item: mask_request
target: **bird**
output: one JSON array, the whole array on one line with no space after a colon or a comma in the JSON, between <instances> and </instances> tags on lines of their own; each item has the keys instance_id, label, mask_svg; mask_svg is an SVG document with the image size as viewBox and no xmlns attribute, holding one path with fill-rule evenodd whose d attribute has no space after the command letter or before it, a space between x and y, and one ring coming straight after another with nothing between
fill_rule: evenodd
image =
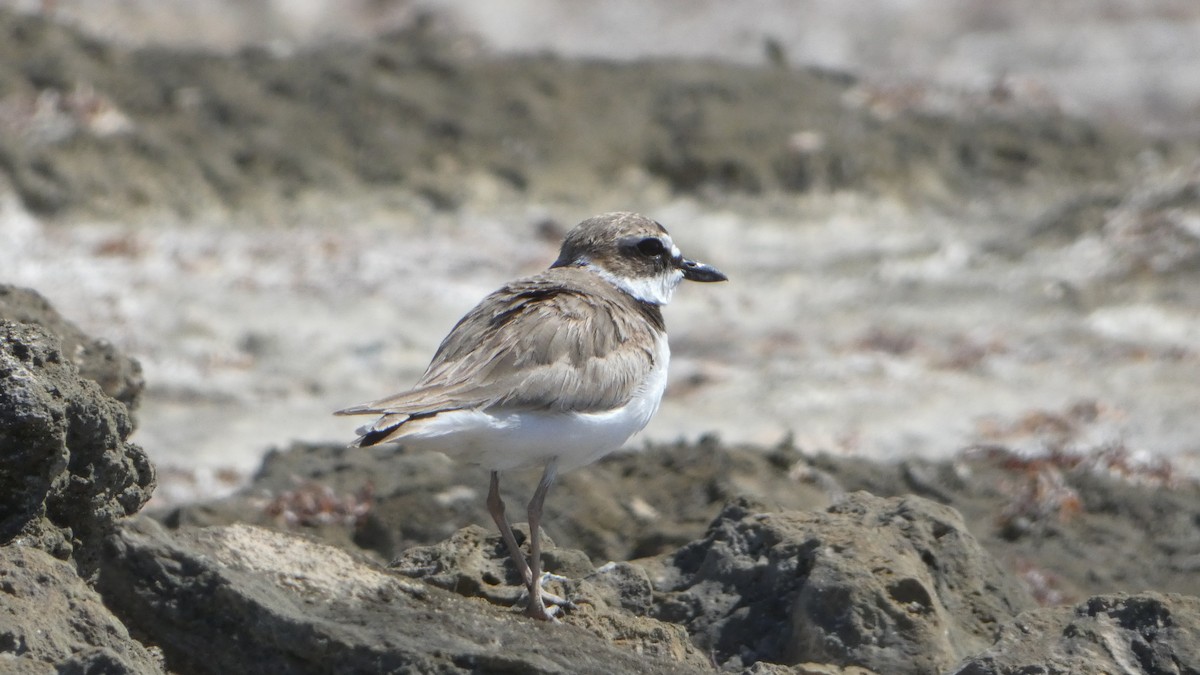
<instances>
[{"instance_id":1,"label":"bird","mask_svg":"<svg viewBox=\"0 0 1200 675\"><path fill-rule=\"evenodd\" d=\"M545 271L504 284L462 317L440 344L423 376L412 388L390 396L337 411L336 415L376 415L375 421L359 428L352 446L365 447L393 441L415 451L432 450L491 470L486 506L528 591L527 616L550 622L567 602L542 590L540 525L546 496L559 473L585 466L620 448L634 434L645 427L657 410L666 387L670 353L662 310L682 281L723 282L728 278L715 267L684 257L662 224L633 212L613 212L587 218L566 233L557 259ZM526 559L513 533L498 486L503 471L541 466L542 476L528 504L529 554Z\"/></svg>"}]
</instances>

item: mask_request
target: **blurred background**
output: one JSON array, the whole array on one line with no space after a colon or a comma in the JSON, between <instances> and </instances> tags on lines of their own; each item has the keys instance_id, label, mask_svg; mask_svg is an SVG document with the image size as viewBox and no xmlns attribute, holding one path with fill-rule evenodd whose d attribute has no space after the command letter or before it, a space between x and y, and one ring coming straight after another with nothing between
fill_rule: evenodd
<instances>
[{"instance_id":1,"label":"blurred background","mask_svg":"<svg viewBox=\"0 0 1200 675\"><path fill-rule=\"evenodd\" d=\"M364 41L411 24L417 17L435 15L490 53L551 54L630 61L648 58L712 59L754 65L763 63L772 44L793 63L875 76L981 90L1005 84L1056 100L1071 112L1116 118L1148 129L1170 133L1194 133L1200 130L1200 7L1187 0L1058 0L1050 3L1033 0L884 0L849 4L835 0L755 0L734 4L710 0L620 0L600 4L577 1L518 0L501 5L477 0L163 0L4 0L1 4L19 11L47 13L98 38L132 46L158 45L230 52L254 44L287 51L335 41Z\"/></svg>"},{"instance_id":2,"label":"blurred background","mask_svg":"<svg viewBox=\"0 0 1200 675\"><path fill-rule=\"evenodd\" d=\"M940 456L1000 444L1022 452L1071 451L1200 470L1200 241L1200 4L1186 1L784 1L522 2L355 0L5 0L0 3L0 282L36 288L88 333L105 337L143 363L147 382L136 439L183 491L237 483L272 446L352 438L355 422L329 413L413 383L456 318L502 281L549 265L564 230L597 211L638 209L664 222L686 253L725 269L729 285L683 288L667 313L674 353L669 396L645 436L659 441L715 434L726 440L886 459Z\"/></svg>"}]
</instances>

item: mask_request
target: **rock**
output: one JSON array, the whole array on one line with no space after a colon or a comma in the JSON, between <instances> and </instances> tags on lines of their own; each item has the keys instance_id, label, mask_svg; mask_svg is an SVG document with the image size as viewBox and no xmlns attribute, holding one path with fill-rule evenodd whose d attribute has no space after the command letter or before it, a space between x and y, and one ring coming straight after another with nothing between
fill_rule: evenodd
<instances>
[{"instance_id":1,"label":"rock","mask_svg":"<svg viewBox=\"0 0 1200 675\"><path fill-rule=\"evenodd\" d=\"M626 562L608 562L586 578L593 583L609 605L618 606L638 616L648 615L652 607L653 599L653 587L644 568L638 565Z\"/></svg>"},{"instance_id":2,"label":"rock","mask_svg":"<svg viewBox=\"0 0 1200 675\"><path fill-rule=\"evenodd\" d=\"M0 320L0 455L5 459L0 465L0 545L15 543L40 548L61 559L72 561L85 579L96 571L101 541L120 519L134 513L150 498L154 484L154 471L142 449L126 440L133 430L126 407L105 394L95 382L81 377L74 363L63 354L59 339L40 326Z\"/></svg>"},{"instance_id":3,"label":"rock","mask_svg":"<svg viewBox=\"0 0 1200 675\"><path fill-rule=\"evenodd\" d=\"M1037 480L1038 473L1021 463L978 453L940 461L910 459L884 464L861 457L805 454L787 446L768 448L727 445L708 437L694 443L654 444L639 452L616 455L562 477L550 493L544 530L563 548L582 550L599 566L608 561L635 560L669 553L701 537L728 500L743 494L765 503L770 511L824 510L840 494L861 490L885 497L915 494L948 504L961 514L967 529L1003 566L1029 586L1041 604L1072 603L1096 594L1150 590L1200 596L1200 487L1193 481L1177 480L1166 485L1080 467L1062 472L1062 479L1079 497L1082 510L1056 514L1017 540L1006 536L997 516L1016 505L1028 505L1026 486ZM156 515L174 527L248 522L303 533L343 547L369 552L384 563L410 547L444 541L465 525L477 524L490 534L495 528L483 505L488 473L457 464L436 453L409 453L398 447L348 449L342 444L293 443L289 448L271 453L251 485L233 499L183 506ZM267 507L308 482L353 497L369 484L374 487L370 512L355 526L323 523L319 517L289 523ZM501 484L512 514L519 514L539 475L533 471L506 474ZM1130 550L1156 553L1152 562L1126 554Z\"/></svg>"},{"instance_id":4,"label":"rock","mask_svg":"<svg viewBox=\"0 0 1200 675\"><path fill-rule=\"evenodd\" d=\"M584 552L556 547L551 539L543 538L543 570L562 577L545 587L552 592L573 602L574 607L564 613L561 620L566 624L581 627L604 639L648 656L664 658L702 670L709 669L709 659L693 645L682 627L661 622L646 616L650 607L651 587L645 571L631 563L609 563L596 571ZM434 545L415 547L406 552L389 566L405 576L422 579L434 585L460 595L483 598L502 608L524 608L524 587L498 532L490 533L477 525L461 530L448 540ZM513 530L520 544L527 540L527 527L518 524Z\"/></svg>"},{"instance_id":5,"label":"rock","mask_svg":"<svg viewBox=\"0 0 1200 675\"><path fill-rule=\"evenodd\" d=\"M90 337L59 314L45 298L34 290L4 284L0 284L0 320L37 324L58 337L62 343L62 352L77 366L82 377L95 381L106 394L124 403L131 413L137 408L145 384L140 363L120 352L107 340Z\"/></svg>"},{"instance_id":6,"label":"rock","mask_svg":"<svg viewBox=\"0 0 1200 675\"><path fill-rule=\"evenodd\" d=\"M0 672L128 673L141 675L164 672L161 654L144 647L130 636L124 625L105 607L100 596L85 583L69 565L40 550L28 546L11 545L0 547Z\"/></svg>"},{"instance_id":7,"label":"rock","mask_svg":"<svg viewBox=\"0 0 1200 675\"><path fill-rule=\"evenodd\" d=\"M1134 595L1118 594L1093 597L1073 607L1049 607L1026 612L1004 625L995 644L985 651L966 660L953 671L957 675L1014 675L1028 673L1125 673L1157 674L1200 672L1200 598L1148 592Z\"/></svg>"},{"instance_id":8,"label":"rock","mask_svg":"<svg viewBox=\"0 0 1200 675\"><path fill-rule=\"evenodd\" d=\"M793 666L787 666L763 662L759 662L742 672L742 675L876 675L874 672L857 666L849 666L843 667L830 664L806 663Z\"/></svg>"},{"instance_id":9,"label":"rock","mask_svg":"<svg viewBox=\"0 0 1200 675\"><path fill-rule=\"evenodd\" d=\"M151 519L142 518L126 523L110 541L99 585L107 601L137 630L162 647L171 671L198 673L418 672L425 673L510 672L551 673L695 673L698 669L614 646L609 640L571 625L545 625L477 599L465 598L423 582L409 580L337 548L292 535L246 525L166 530Z\"/></svg>"},{"instance_id":10,"label":"rock","mask_svg":"<svg viewBox=\"0 0 1200 675\"><path fill-rule=\"evenodd\" d=\"M699 537L725 501L739 495L749 495L786 509L824 508L829 502L826 486L791 479L787 469L802 458L796 450L729 447L708 436L698 442L649 446L643 452L617 454L559 479L548 496L544 529L566 548L579 549L598 562L642 558L671 551ZM286 525L263 506L310 482L327 488L337 495L354 495L370 485L372 509L352 532L306 522L298 527L331 543L367 548L386 561L413 546L441 543L465 525L476 524L491 532L495 527L484 505L489 473L477 467L465 466L437 453L410 452L392 445L360 449L338 444L297 443L268 453L252 482L239 496L221 501L180 506L156 516L171 526L227 524L240 521L275 527ZM521 513L541 474L537 470L505 473L501 489L513 513Z\"/></svg>"},{"instance_id":11,"label":"rock","mask_svg":"<svg viewBox=\"0 0 1200 675\"><path fill-rule=\"evenodd\" d=\"M657 589L654 617L685 625L701 647L711 650L724 668L752 665L756 661L790 664L809 662L855 665L886 673L924 673L941 671L993 643L995 627L1033 604L1028 595L1001 569L966 530L957 511L918 497L885 499L856 492L824 512L767 512L748 500L734 500L712 524L706 536L665 558L651 574Z\"/></svg>"},{"instance_id":12,"label":"rock","mask_svg":"<svg viewBox=\"0 0 1200 675\"><path fill-rule=\"evenodd\" d=\"M519 602L522 594L522 582L505 549L505 545L498 535L492 536L481 526L470 526L459 531L447 540L431 545L413 547L391 562L389 567L404 576L425 580L431 584L467 597L478 597L500 606L512 607ZM522 544L526 539L526 530L514 531ZM559 573L547 564L545 572ZM553 543L547 540L546 549L552 549Z\"/></svg>"},{"instance_id":13,"label":"rock","mask_svg":"<svg viewBox=\"0 0 1200 675\"><path fill-rule=\"evenodd\" d=\"M862 488L881 495L921 494L948 501L965 516L911 497L904 502L916 511L893 518L896 527L878 528L867 515L843 511L864 498L856 497L829 512L804 516L835 534L813 534L816 541L851 539L861 560L888 560L880 565L900 581L893 591L916 602L927 593L934 609L896 630L907 646L880 649L904 663L911 648L922 653L914 662L944 669L991 644L994 628L1029 605L1011 575L1017 572L1045 602L1074 592L1076 598L1131 588L1160 588L1188 593L1197 588L1195 561L1200 532L1194 526L1200 494L1190 483L1163 490L1080 471L1065 475L1081 496L1085 510L1015 542L1000 535L996 515L1014 499L1010 485L1028 479L1024 470L982 457L943 462L910 461L883 465L861 458L805 456L795 450L729 447L707 438L696 444L655 445L643 452L614 456L565 477L551 492L545 529L564 550L581 549L604 571L607 560L636 560L631 568L650 573L660 591L651 607L633 588L612 593L603 601L637 615L684 623L704 646L775 638L789 649L748 648L745 659L772 658L797 667L798 658L830 669L858 665L892 673L893 661L870 655L868 645L833 644L801 655L799 638L820 641L829 628L821 628L822 600L815 585L798 610L785 603L760 611L756 595L787 594L787 588L762 591L749 582L729 585L730 607L745 600L762 623L740 624L732 619L710 627L716 638L702 634L714 617L690 623L712 598L664 595L662 580L683 576L679 570L664 572L664 560L679 559L673 549L703 546L703 519L715 517L721 502L743 493L768 504L760 512L827 509L831 496ZM506 607L517 602L521 591L482 503L486 474L461 467L435 453L408 453L395 447L369 452L331 445L294 444L289 450L273 453L245 494L227 502L178 508L167 521L177 525L247 520L294 528L347 548L373 552L383 561L399 551L411 561L418 551L442 572L414 575ZM374 503L366 522L356 527L281 524L266 516L262 504L296 485L297 478L331 487L337 494L355 494L368 480L375 486ZM849 587L843 613L858 621L873 611L888 619L899 604L870 570L844 569L822 558L822 575L812 576L813 583L843 579ZM538 476L505 475L504 490L514 513ZM1147 565L1121 552L1129 549L1158 551L1163 564ZM470 530L446 533L447 528L476 522L474 549L461 540ZM983 569L979 543L1005 564L1007 575L990 561ZM1111 550L1093 544L1097 532L1124 544ZM938 567L928 569L916 550L931 550ZM814 622L811 635L777 627ZM874 517L879 523L896 514L882 511ZM609 591L599 583L591 591L600 597ZM579 583L589 572L568 573ZM951 637L937 640L940 625ZM695 602L694 610L670 604ZM941 652L923 649L929 639ZM494 547L487 557L480 552L486 544ZM636 559L654 555L667 557L654 561ZM858 564L849 554L844 565Z\"/></svg>"},{"instance_id":14,"label":"rock","mask_svg":"<svg viewBox=\"0 0 1200 675\"><path fill-rule=\"evenodd\" d=\"M1121 447L1060 457L1064 465L1075 461L1077 466L1055 466L1055 460L1024 459L1001 446L940 461L909 459L894 463L879 463L860 457L815 456L804 463L830 476L847 491L863 490L883 497L916 494L944 503L959 512L972 535L1007 568L1032 586L1038 601L1047 604L1073 603L1094 595L1118 592L1134 593L1149 589L1200 597L1200 482L1178 474L1164 478L1139 470L1136 461L1121 465ZM1057 481L1068 498L1059 508L1046 509L1015 538L1004 524L1006 513L1039 510L1039 501L1051 501L1055 495L1038 493L1042 480ZM1111 451L1117 463L1105 469L1103 457ZM1143 552L1133 557L1129 551Z\"/></svg>"},{"instance_id":15,"label":"rock","mask_svg":"<svg viewBox=\"0 0 1200 675\"><path fill-rule=\"evenodd\" d=\"M234 496L210 502L181 505L153 515L171 527L213 526L239 522L304 533L340 547L370 552L384 563L411 545L441 542L467 523L492 524L483 507L483 495L470 485L471 470L463 470L443 455L435 453L405 454L392 445L363 449L349 448L343 443L315 444L296 442L284 450L270 450L251 484ZM330 523L323 513L313 513L300 497L320 491L331 493L342 504L362 494L370 509L349 526L340 519ZM487 485L485 475L479 485Z\"/></svg>"}]
</instances>

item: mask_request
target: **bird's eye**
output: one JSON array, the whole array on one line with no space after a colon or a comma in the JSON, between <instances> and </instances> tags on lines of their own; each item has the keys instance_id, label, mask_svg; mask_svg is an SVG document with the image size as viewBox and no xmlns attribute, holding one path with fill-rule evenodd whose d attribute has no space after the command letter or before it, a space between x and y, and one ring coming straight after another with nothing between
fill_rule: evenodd
<instances>
[{"instance_id":1,"label":"bird's eye","mask_svg":"<svg viewBox=\"0 0 1200 675\"><path fill-rule=\"evenodd\" d=\"M660 255L665 251L662 241L657 238L650 237L642 240L637 244L637 248L640 253L649 257L655 257Z\"/></svg>"}]
</instances>

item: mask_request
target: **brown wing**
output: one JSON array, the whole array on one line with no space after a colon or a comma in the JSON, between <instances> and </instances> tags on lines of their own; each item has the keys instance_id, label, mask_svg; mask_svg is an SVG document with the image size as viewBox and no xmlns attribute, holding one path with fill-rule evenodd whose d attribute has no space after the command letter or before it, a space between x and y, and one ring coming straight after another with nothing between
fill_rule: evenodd
<instances>
[{"instance_id":1,"label":"brown wing","mask_svg":"<svg viewBox=\"0 0 1200 675\"><path fill-rule=\"evenodd\" d=\"M655 350L652 327L662 325L657 308L644 307L619 292L589 293L583 284L564 285L562 277L585 272L552 270L537 277L514 282L489 296L459 322L440 346L424 376L412 390L346 410L342 414L424 415L452 409L501 406L507 409L601 411L618 407L629 401L654 364Z\"/></svg>"}]
</instances>

